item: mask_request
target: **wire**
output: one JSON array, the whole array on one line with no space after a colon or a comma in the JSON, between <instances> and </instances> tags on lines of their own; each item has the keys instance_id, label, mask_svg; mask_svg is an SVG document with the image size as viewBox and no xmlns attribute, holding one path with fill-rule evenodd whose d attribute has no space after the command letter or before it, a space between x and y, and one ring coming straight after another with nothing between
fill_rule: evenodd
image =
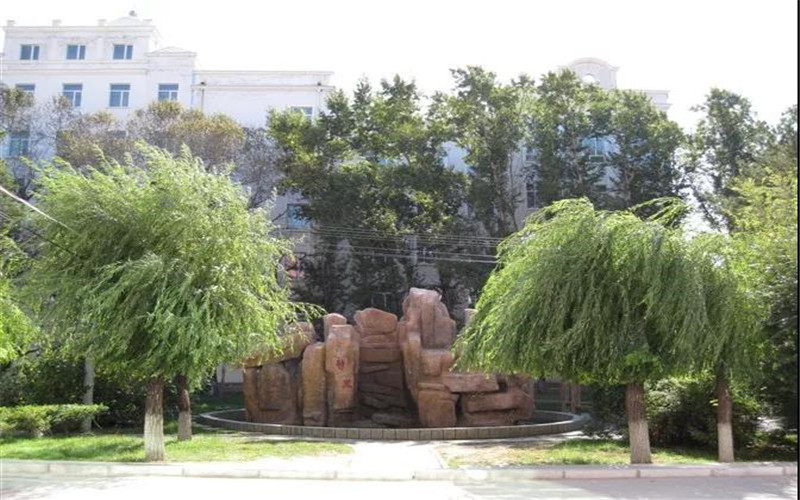
<instances>
[{"instance_id":1,"label":"wire","mask_svg":"<svg viewBox=\"0 0 800 500\"><path fill-rule=\"evenodd\" d=\"M487 236L475 236L461 235L449 233L445 234L438 234L411 232L407 233L394 233L385 231L370 229L327 225L313 228L312 230L355 234L362 234L383 236L396 237L404 237L415 236L419 238L449 239L452 240L469 240L500 243L504 238L489 237Z\"/></svg>"},{"instance_id":2,"label":"wire","mask_svg":"<svg viewBox=\"0 0 800 500\"><path fill-rule=\"evenodd\" d=\"M469 237L460 238L431 236L427 237L397 235L393 236L372 235L365 233L350 233L341 231L318 230L314 229L309 232L319 236L324 236L337 237L343 239L358 239L380 241L385 241L406 242L411 238L415 238L418 243L433 245L444 245L480 247L490 248L491 247L496 247L497 243L479 240L473 240Z\"/></svg>"},{"instance_id":3,"label":"wire","mask_svg":"<svg viewBox=\"0 0 800 500\"><path fill-rule=\"evenodd\" d=\"M19 229L24 230L45 241L68 253L72 254L74 256L78 256L74 252L49 239L38 232L26 226L18 225ZM0 216L13 223L13 218L9 215L4 212L0 211Z\"/></svg>"},{"instance_id":4,"label":"wire","mask_svg":"<svg viewBox=\"0 0 800 500\"><path fill-rule=\"evenodd\" d=\"M346 254L350 256L373 257L382 257L396 259L406 259L404 260L416 259L426 261L460 262L463 263L480 263L496 265L499 262L495 259L455 258L447 257L426 257L420 258L416 256L392 253L369 252L359 251L350 251ZM316 250L312 253L306 255L313 256L320 254L326 255L335 254L345 254L340 248L329 248Z\"/></svg>"},{"instance_id":5,"label":"wire","mask_svg":"<svg viewBox=\"0 0 800 500\"><path fill-rule=\"evenodd\" d=\"M25 200L19 197L0 185L0 191L13 199L43 216L67 229L73 231L69 227L36 207Z\"/></svg>"},{"instance_id":6,"label":"wire","mask_svg":"<svg viewBox=\"0 0 800 500\"><path fill-rule=\"evenodd\" d=\"M377 247L356 245L348 244L345 248L361 250L376 250L384 252L402 252L402 249L398 249ZM433 255L448 254L456 256L484 258L495 258L495 255L480 254L456 252L438 252L429 252ZM335 249L339 249L339 245L331 243L323 244L317 246L326 246ZM400 255L405 255L405 253L401 253Z\"/></svg>"}]
</instances>

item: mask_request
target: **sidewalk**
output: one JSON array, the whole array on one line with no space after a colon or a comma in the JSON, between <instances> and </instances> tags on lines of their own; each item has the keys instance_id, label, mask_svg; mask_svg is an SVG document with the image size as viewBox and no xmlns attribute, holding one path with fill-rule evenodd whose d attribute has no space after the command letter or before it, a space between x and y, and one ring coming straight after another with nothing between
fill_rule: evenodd
<instances>
[{"instance_id":1,"label":"sidewalk","mask_svg":"<svg viewBox=\"0 0 800 500\"><path fill-rule=\"evenodd\" d=\"M12 475L103 477L142 476L171 476L294 479L388 480L428 480L466 482L559 479L626 479L649 478L787 476L797 476L798 463L783 462L767 463L744 462L729 464L669 465L570 466L509 467L485 469L447 469L434 451L434 446L442 443L416 442L391 442L367 441L354 443L354 453L349 455L305 457L287 459L269 458L247 462L168 463L164 464L12 460L6 459L0 460L0 477Z\"/></svg>"}]
</instances>

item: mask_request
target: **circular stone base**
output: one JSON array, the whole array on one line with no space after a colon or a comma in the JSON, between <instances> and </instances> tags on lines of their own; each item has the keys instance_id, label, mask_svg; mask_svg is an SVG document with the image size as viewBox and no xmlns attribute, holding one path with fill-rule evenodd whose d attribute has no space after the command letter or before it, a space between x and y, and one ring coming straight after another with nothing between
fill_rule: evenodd
<instances>
[{"instance_id":1,"label":"circular stone base","mask_svg":"<svg viewBox=\"0 0 800 500\"><path fill-rule=\"evenodd\" d=\"M244 420L245 409L212 412L199 415L197 422L215 427L246 432L253 432L271 435L292 436L331 439L382 440L419 440L423 441L438 440L467 440L512 438L564 433L581 429L590 420L587 414L578 415L564 412L546 411L535 411L533 420L541 423L507 426L435 428L365 428L319 427L248 422Z\"/></svg>"}]
</instances>

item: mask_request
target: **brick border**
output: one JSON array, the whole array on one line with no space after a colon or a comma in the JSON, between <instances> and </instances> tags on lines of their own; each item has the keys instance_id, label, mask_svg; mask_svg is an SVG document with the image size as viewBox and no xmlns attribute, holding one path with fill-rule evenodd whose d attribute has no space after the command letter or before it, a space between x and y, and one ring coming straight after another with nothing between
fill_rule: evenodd
<instances>
[{"instance_id":1,"label":"brick border","mask_svg":"<svg viewBox=\"0 0 800 500\"><path fill-rule=\"evenodd\" d=\"M198 416L197 421L205 425L243 432L251 432L272 435L303 437L325 439L407 441L474 440L528 437L551 434L557 434L579 430L589 421L590 417L586 414L578 415L564 412L546 411L535 411L534 418L542 423L509 426L477 427L384 429L302 426L247 422L244 418L245 409L237 409L205 413Z\"/></svg>"}]
</instances>

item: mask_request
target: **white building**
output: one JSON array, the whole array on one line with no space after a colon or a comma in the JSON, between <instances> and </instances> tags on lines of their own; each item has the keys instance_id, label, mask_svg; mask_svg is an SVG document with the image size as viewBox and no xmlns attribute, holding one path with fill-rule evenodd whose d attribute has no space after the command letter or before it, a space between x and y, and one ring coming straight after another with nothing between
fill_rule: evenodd
<instances>
[{"instance_id":1,"label":"white building","mask_svg":"<svg viewBox=\"0 0 800 500\"><path fill-rule=\"evenodd\" d=\"M141 19L132 11L128 16L111 21L99 20L95 26L63 26L59 20L54 20L51 26L17 26L14 21L6 21L4 52L0 61L0 84L23 89L33 94L37 102L45 102L53 96L62 95L70 101L75 109L83 113L107 111L124 122L131 113L157 100L174 100L189 108L196 108L208 113L224 113L247 127L264 127L269 110L297 109L310 117L317 115L324 106L327 96L334 88L331 84L332 71L218 71L198 69L195 63L196 53L175 47L163 47L159 32L149 19ZM30 139L18 132L8 136L0 147L0 156L24 155ZM276 200L275 213L287 213L287 198Z\"/></svg>"},{"instance_id":2,"label":"white building","mask_svg":"<svg viewBox=\"0 0 800 500\"><path fill-rule=\"evenodd\" d=\"M129 16L109 22L100 19L96 26L62 26L60 21L54 20L51 26L17 26L14 21L6 21L4 53L0 69L0 80L7 85L23 88L32 92L38 101L60 94L71 100L76 109L88 113L105 110L124 120L131 112L157 100L175 100L187 107L196 108L210 113L223 112L248 127L264 126L267 112L272 109L297 108L311 116L316 115L324 104L326 96L334 88L330 83L332 71L211 71L196 68L194 52L174 47L163 47L158 31L149 19L140 19L132 11Z\"/></svg>"}]
</instances>

